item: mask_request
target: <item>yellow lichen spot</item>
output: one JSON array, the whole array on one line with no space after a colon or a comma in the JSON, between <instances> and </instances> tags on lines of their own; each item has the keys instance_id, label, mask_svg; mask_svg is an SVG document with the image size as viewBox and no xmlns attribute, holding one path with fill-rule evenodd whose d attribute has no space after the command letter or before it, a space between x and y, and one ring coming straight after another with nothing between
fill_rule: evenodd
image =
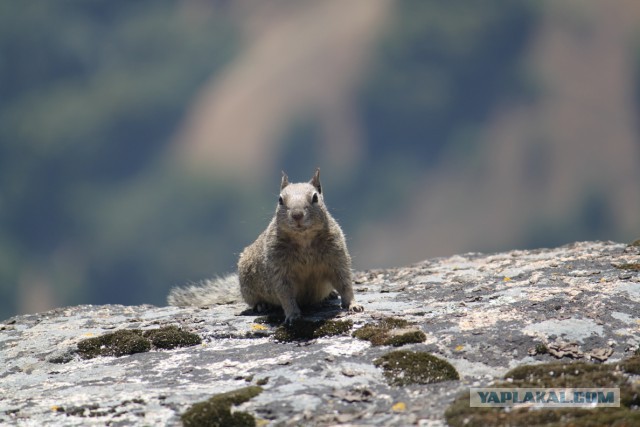
<instances>
[{"instance_id":1,"label":"yellow lichen spot","mask_svg":"<svg viewBox=\"0 0 640 427\"><path fill-rule=\"evenodd\" d=\"M406 410L406 404L403 402L398 402L392 406L392 410L395 412L402 412Z\"/></svg>"},{"instance_id":2,"label":"yellow lichen spot","mask_svg":"<svg viewBox=\"0 0 640 427\"><path fill-rule=\"evenodd\" d=\"M51 409L53 412L57 412L58 411L60 407L57 405L53 405L52 407L51 405Z\"/></svg>"},{"instance_id":3,"label":"yellow lichen spot","mask_svg":"<svg viewBox=\"0 0 640 427\"><path fill-rule=\"evenodd\" d=\"M507 276L506 275L503 279L504 282L508 282L512 280L510 277Z\"/></svg>"},{"instance_id":4,"label":"yellow lichen spot","mask_svg":"<svg viewBox=\"0 0 640 427\"><path fill-rule=\"evenodd\" d=\"M269 421L265 419L259 418L258 418L254 421L256 421L256 427L261 427L265 426L269 424Z\"/></svg>"},{"instance_id":5,"label":"yellow lichen spot","mask_svg":"<svg viewBox=\"0 0 640 427\"><path fill-rule=\"evenodd\" d=\"M91 332L86 332L88 333L83 334L83 336L88 337L93 337L95 334Z\"/></svg>"},{"instance_id":6,"label":"yellow lichen spot","mask_svg":"<svg viewBox=\"0 0 640 427\"><path fill-rule=\"evenodd\" d=\"M258 330L263 331L261 330L265 330L269 329L265 326L260 324L255 324L255 323L251 325L251 329L254 330Z\"/></svg>"},{"instance_id":7,"label":"yellow lichen spot","mask_svg":"<svg viewBox=\"0 0 640 427\"><path fill-rule=\"evenodd\" d=\"M454 351L459 352L463 350L464 349L464 345L459 345L454 348Z\"/></svg>"},{"instance_id":8,"label":"yellow lichen spot","mask_svg":"<svg viewBox=\"0 0 640 427\"><path fill-rule=\"evenodd\" d=\"M606 282L606 280L603 276L599 281L602 283Z\"/></svg>"}]
</instances>

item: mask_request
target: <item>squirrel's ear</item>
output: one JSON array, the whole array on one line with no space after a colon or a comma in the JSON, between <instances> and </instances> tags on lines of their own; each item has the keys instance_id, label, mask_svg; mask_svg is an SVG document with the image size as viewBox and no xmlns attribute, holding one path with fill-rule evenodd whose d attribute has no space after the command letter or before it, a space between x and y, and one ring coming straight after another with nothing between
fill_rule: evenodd
<instances>
[{"instance_id":1,"label":"squirrel's ear","mask_svg":"<svg viewBox=\"0 0 640 427\"><path fill-rule=\"evenodd\" d=\"M316 168L316 170L313 177L310 181L310 184L314 186L320 195L322 192L320 180L320 168Z\"/></svg>"},{"instance_id":2,"label":"squirrel's ear","mask_svg":"<svg viewBox=\"0 0 640 427\"><path fill-rule=\"evenodd\" d=\"M287 174L283 171L282 172L281 189L281 190L285 188L289 183Z\"/></svg>"}]
</instances>

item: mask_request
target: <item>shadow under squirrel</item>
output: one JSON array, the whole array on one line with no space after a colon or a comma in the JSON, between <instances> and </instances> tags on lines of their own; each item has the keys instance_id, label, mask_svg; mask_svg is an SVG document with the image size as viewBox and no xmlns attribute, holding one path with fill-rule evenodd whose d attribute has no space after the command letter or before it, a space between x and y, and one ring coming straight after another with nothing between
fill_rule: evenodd
<instances>
[{"instance_id":1,"label":"shadow under squirrel","mask_svg":"<svg viewBox=\"0 0 640 427\"><path fill-rule=\"evenodd\" d=\"M299 307L316 304L328 297L335 290L340 294L342 307L351 311L362 311L363 307L355 303L352 282L351 261L342 229L325 207L318 168L309 183L290 183L287 176L283 171L276 213L270 223L254 242L243 250L238 261L238 273L186 286L172 289L168 297L169 304L177 306L201 306L239 302L241 298L257 312L264 312L271 306L280 306L284 309L286 323L291 323L302 315Z\"/></svg>"}]
</instances>

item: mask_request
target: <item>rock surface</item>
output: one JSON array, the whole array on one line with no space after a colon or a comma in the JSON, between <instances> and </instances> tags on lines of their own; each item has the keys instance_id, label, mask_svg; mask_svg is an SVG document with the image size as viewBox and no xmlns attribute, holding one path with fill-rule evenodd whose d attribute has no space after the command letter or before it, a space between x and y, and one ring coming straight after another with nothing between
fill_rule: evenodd
<instances>
[{"instance_id":1,"label":"rock surface","mask_svg":"<svg viewBox=\"0 0 640 427\"><path fill-rule=\"evenodd\" d=\"M334 302L304 314L311 320L337 318L354 322L351 332L388 316L408 320L425 334L425 342L402 345L401 350L426 351L453 364L461 379L423 385L389 386L374 360L398 348L362 341L347 334L283 343L272 338L277 327L259 322L242 304L218 306L209 309L141 306L78 306L11 318L0 323L0 424L39 425L180 425L180 416L192 405L218 394L257 384L264 390L237 408L256 417L258 425L329 425L336 424L445 426L444 411L457 395L471 387L488 385L511 368L524 364L578 358L596 363L616 361L633 353L640 343L640 247L608 242L582 242L558 248L483 255L475 253L428 260L409 267L356 273L356 297L365 308L365 313L343 313ZM85 361L76 352L78 341L122 329L154 329L174 324L203 338L201 345L170 350L156 350L119 357L98 357Z\"/></svg>"}]
</instances>

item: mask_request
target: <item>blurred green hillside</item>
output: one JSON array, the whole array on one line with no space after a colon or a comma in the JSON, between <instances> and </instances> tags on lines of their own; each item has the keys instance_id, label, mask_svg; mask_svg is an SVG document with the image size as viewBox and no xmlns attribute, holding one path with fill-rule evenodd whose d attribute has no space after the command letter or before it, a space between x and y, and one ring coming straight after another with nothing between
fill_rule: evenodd
<instances>
[{"instance_id":1,"label":"blurred green hillside","mask_svg":"<svg viewBox=\"0 0 640 427\"><path fill-rule=\"evenodd\" d=\"M113 2L50 1L0 2L0 252L0 318L19 311L18 302L38 308L40 301L28 302L31 297L49 299L41 304L75 304L83 302L158 302L169 284L206 271L205 249L215 256L211 243L201 247L204 239L229 232L225 226L215 232L198 227L228 219L232 211L220 207L231 191L181 175L162 164L161 157L188 104L201 85L231 59L238 46L237 31L221 12L222 5L192 4L160 1ZM198 270L194 254L203 253Z\"/></svg>"},{"instance_id":2,"label":"blurred green hillside","mask_svg":"<svg viewBox=\"0 0 640 427\"><path fill-rule=\"evenodd\" d=\"M603 15L595 2L571 2L495 1L297 2L277 1L259 5L246 1L58 1L0 2L0 319L21 312L80 303L162 304L170 286L233 270L238 253L266 226L276 202L280 169L296 180L307 180L316 166L321 166L329 206L348 234L356 268L406 263L433 256L465 251L552 245L580 239L632 239L638 228L640 146L637 137L638 98L628 102L624 93L638 93L640 79L630 6L611 3L617 24ZM603 63L628 65L624 80L612 71L610 87L593 85L609 74L598 71L576 79L576 70ZM598 55L612 46L597 43L614 30L620 55L599 59ZM573 38L582 55L564 55L554 47L567 45Z\"/></svg>"}]
</instances>

